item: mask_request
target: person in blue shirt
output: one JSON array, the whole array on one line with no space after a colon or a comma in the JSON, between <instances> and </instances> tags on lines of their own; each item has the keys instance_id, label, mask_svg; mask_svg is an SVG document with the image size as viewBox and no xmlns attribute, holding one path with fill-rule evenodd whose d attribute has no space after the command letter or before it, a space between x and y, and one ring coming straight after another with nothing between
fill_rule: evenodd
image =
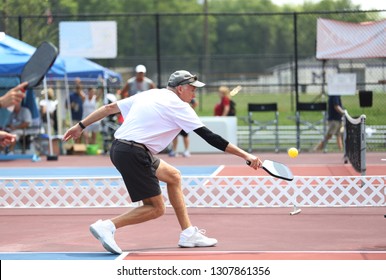
<instances>
[{"instance_id":1,"label":"person in blue shirt","mask_svg":"<svg viewBox=\"0 0 386 280\"><path fill-rule=\"evenodd\" d=\"M80 80L77 80L76 83L75 90L76 91L71 94L70 95L70 105L71 111L72 123L73 125L79 122L83 117L83 103L85 99L85 94L84 94ZM80 139L77 139L76 143L80 143Z\"/></svg>"},{"instance_id":2,"label":"person in blue shirt","mask_svg":"<svg viewBox=\"0 0 386 280\"><path fill-rule=\"evenodd\" d=\"M330 139L335 135L337 140L337 144L340 151L344 150L343 149L342 129L342 117L344 114L344 110L342 104L341 97L332 95L328 99L328 127L327 132L323 139L315 148L316 151L322 151L325 147Z\"/></svg>"}]
</instances>

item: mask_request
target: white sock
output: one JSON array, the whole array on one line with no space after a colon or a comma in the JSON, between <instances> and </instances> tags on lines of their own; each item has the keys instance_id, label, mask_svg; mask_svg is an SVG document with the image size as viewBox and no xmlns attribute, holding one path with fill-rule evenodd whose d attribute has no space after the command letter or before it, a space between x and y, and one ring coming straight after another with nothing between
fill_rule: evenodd
<instances>
[{"instance_id":1,"label":"white sock","mask_svg":"<svg viewBox=\"0 0 386 280\"><path fill-rule=\"evenodd\" d=\"M191 226L190 227L184 230L184 232L183 230L181 234L184 236L188 237L194 234L195 230L195 227Z\"/></svg>"}]
</instances>

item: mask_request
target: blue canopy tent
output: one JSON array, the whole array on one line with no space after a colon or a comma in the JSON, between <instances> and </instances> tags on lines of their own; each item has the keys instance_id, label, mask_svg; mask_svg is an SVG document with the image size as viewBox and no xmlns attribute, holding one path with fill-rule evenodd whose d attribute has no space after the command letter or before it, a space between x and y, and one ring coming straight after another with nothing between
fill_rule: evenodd
<instances>
[{"instance_id":1,"label":"blue canopy tent","mask_svg":"<svg viewBox=\"0 0 386 280\"><path fill-rule=\"evenodd\" d=\"M25 64L34 52L35 52L36 48L28 44L5 34L3 38L0 41L0 76L18 76L20 75ZM65 64L64 60L60 57L58 57L47 75L49 76L51 75L64 77L66 73Z\"/></svg>"},{"instance_id":2,"label":"blue canopy tent","mask_svg":"<svg viewBox=\"0 0 386 280\"><path fill-rule=\"evenodd\" d=\"M69 83L79 78L83 82L95 84L99 86L103 86L104 98L104 102L106 105L107 101L108 88L111 87L116 86L120 87L121 81L122 83L122 78L120 74L102 66L92 61L82 57L67 57L64 56L60 57L64 60L66 67L66 77L65 75L66 83L67 88ZM59 79L61 78L54 75L48 77L48 80L52 79L53 80Z\"/></svg>"},{"instance_id":3,"label":"blue canopy tent","mask_svg":"<svg viewBox=\"0 0 386 280\"><path fill-rule=\"evenodd\" d=\"M97 79L102 78L106 80L106 85L109 81L115 83L121 83L122 79L120 74L82 57L64 57L59 55L54 64L46 76L47 80L73 79L78 78L97 81ZM35 52L36 48L26 43L5 34L1 40L0 38L0 76L19 76L25 64L33 53Z\"/></svg>"},{"instance_id":4,"label":"blue canopy tent","mask_svg":"<svg viewBox=\"0 0 386 280\"><path fill-rule=\"evenodd\" d=\"M115 72L96 63L85 58L79 57L62 57L65 63L67 76L69 78L93 79L103 78L114 79L121 82L122 78L120 74Z\"/></svg>"},{"instance_id":5,"label":"blue canopy tent","mask_svg":"<svg viewBox=\"0 0 386 280\"><path fill-rule=\"evenodd\" d=\"M102 78L105 90L109 84L121 84L122 79L120 74L102 66L87 59L79 57L62 57L60 54L46 76L46 80L50 81L63 80L67 89L66 90L66 95L68 95L68 81L77 78L90 81L91 80L97 82ZM25 64L33 53L35 52L36 48L24 42L23 42L3 33L0 39L0 77L19 77ZM10 87L9 83L6 85L1 82L0 88ZM16 84L10 86L12 86L18 85Z\"/></svg>"},{"instance_id":6,"label":"blue canopy tent","mask_svg":"<svg viewBox=\"0 0 386 280\"><path fill-rule=\"evenodd\" d=\"M36 48L26 43L16 39L3 33L0 35L0 75L1 79L0 90L0 94L4 94L10 88L20 83L20 76L25 64L36 50ZM22 105L30 109L34 126L40 124L40 115L34 92L31 88L26 93L26 97L23 101ZM66 73L63 59L57 58L54 64L47 75L63 76L64 77ZM0 126L4 127L7 123L10 116L11 112L6 109L0 109ZM52 154L51 140L50 142L50 150ZM46 89L46 84L43 85ZM49 130L49 136L51 133Z\"/></svg>"},{"instance_id":7,"label":"blue canopy tent","mask_svg":"<svg viewBox=\"0 0 386 280\"><path fill-rule=\"evenodd\" d=\"M108 85L120 85L122 79L120 74L84 58L74 57L63 57L59 55L54 64L48 72L44 81L44 87L47 93L47 86L46 81L64 81L66 89L66 99L69 95L68 82L73 79L79 78L85 81L103 82L106 97ZM34 52L36 48L26 43L0 32L0 95L5 93L7 89L17 85L19 82L19 77L25 64ZM29 90L28 96L32 95L32 98L26 98L24 102L29 101L35 104L27 104L33 114L33 118L40 118L39 113L34 96L33 91ZM2 121L6 122L10 114L7 109L0 109L0 127ZM50 140L50 150L52 151Z\"/></svg>"},{"instance_id":8,"label":"blue canopy tent","mask_svg":"<svg viewBox=\"0 0 386 280\"><path fill-rule=\"evenodd\" d=\"M5 34L4 33L0 41L0 70L1 82L0 86L2 93L1 94L5 93L7 89L17 85L23 68L26 63L31 56L35 52L36 48L26 43ZM64 60L58 57L47 75L62 76L63 78L66 74ZM39 112L37 108L37 105L33 103L23 104L30 108L33 119L39 118ZM0 114L2 122L7 120L10 113L6 110L1 110ZM34 94L32 90L27 91L28 98L24 102L30 102L34 100L30 95Z\"/></svg>"}]
</instances>

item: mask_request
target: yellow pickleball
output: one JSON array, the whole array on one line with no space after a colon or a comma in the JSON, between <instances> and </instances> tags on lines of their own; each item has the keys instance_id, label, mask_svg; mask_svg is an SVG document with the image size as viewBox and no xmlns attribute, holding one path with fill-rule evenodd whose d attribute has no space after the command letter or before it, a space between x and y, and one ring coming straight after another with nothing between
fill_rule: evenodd
<instances>
[{"instance_id":1,"label":"yellow pickleball","mask_svg":"<svg viewBox=\"0 0 386 280\"><path fill-rule=\"evenodd\" d=\"M288 155L292 158L296 158L298 155L298 150L296 148L292 147L293 148L288 149Z\"/></svg>"}]
</instances>

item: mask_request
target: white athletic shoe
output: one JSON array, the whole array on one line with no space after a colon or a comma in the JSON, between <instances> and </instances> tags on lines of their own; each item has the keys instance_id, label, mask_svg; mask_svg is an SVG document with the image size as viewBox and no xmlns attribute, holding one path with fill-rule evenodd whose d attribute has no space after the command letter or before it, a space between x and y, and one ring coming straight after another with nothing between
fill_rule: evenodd
<instances>
[{"instance_id":1,"label":"white athletic shoe","mask_svg":"<svg viewBox=\"0 0 386 280\"><path fill-rule=\"evenodd\" d=\"M189 151L187 150L183 152L183 157L190 157L191 155Z\"/></svg>"},{"instance_id":2,"label":"white athletic shoe","mask_svg":"<svg viewBox=\"0 0 386 280\"><path fill-rule=\"evenodd\" d=\"M216 239L207 237L205 235L205 230L201 229L200 230L196 227L194 227L194 233L190 236L185 236L182 232L180 235L180 239L178 245L181 247L185 247L189 248L196 247L209 247L214 246L216 245L218 241Z\"/></svg>"},{"instance_id":3,"label":"white athletic shoe","mask_svg":"<svg viewBox=\"0 0 386 280\"><path fill-rule=\"evenodd\" d=\"M119 248L114 239L115 227L113 223L109 220L104 221L100 220L99 220L90 226L90 230L94 237L98 239L106 250L114 254L121 254L122 252L123 251Z\"/></svg>"}]
</instances>

